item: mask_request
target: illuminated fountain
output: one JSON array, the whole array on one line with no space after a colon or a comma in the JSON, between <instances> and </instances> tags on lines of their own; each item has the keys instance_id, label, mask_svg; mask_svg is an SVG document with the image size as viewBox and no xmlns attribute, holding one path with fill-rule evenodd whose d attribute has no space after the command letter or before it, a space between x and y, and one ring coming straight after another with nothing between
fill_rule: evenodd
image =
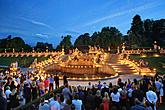
<instances>
[{"instance_id":1,"label":"illuminated fountain","mask_svg":"<svg viewBox=\"0 0 165 110\"><path fill-rule=\"evenodd\" d=\"M72 80L91 80L102 79L106 79L111 77L115 77L118 75L114 70L106 61L106 57L108 57L107 53L104 52L103 49L102 49L95 47L89 47L89 52L87 53L83 53L76 48L77 49L72 50L72 53L66 55L65 53L64 55L64 51L62 48L62 52L54 57L44 61L37 63L38 64L33 63L32 68L37 68L35 69L41 70L41 69L48 73L52 73L52 74L56 72L64 73Z\"/></svg>"}]
</instances>

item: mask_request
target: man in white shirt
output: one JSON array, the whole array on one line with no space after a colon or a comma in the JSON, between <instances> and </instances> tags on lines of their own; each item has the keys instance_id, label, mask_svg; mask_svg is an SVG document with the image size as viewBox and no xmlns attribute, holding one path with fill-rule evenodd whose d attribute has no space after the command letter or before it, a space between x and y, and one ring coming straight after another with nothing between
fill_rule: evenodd
<instances>
[{"instance_id":1,"label":"man in white shirt","mask_svg":"<svg viewBox=\"0 0 165 110\"><path fill-rule=\"evenodd\" d=\"M13 92L10 91L10 87L8 86L7 85L5 93L7 98L9 98L9 95Z\"/></svg>"},{"instance_id":2,"label":"man in white shirt","mask_svg":"<svg viewBox=\"0 0 165 110\"><path fill-rule=\"evenodd\" d=\"M115 93L112 92L111 95L112 101L117 102L121 101L120 100L120 93L119 92Z\"/></svg>"},{"instance_id":3,"label":"man in white shirt","mask_svg":"<svg viewBox=\"0 0 165 110\"><path fill-rule=\"evenodd\" d=\"M39 110L50 110L50 106L48 102L48 100L41 99L41 103L39 105ZM55 110L56 110L56 109L55 108Z\"/></svg>"},{"instance_id":4,"label":"man in white shirt","mask_svg":"<svg viewBox=\"0 0 165 110\"><path fill-rule=\"evenodd\" d=\"M154 108L153 106L154 110L156 110L156 103L158 99L156 94L152 89L152 87L150 87L148 91L147 93L146 91L146 97L148 101L152 104L153 104Z\"/></svg>"},{"instance_id":5,"label":"man in white shirt","mask_svg":"<svg viewBox=\"0 0 165 110\"><path fill-rule=\"evenodd\" d=\"M50 100L50 104L49 102L50 108L50 110L60 110L59 96L57 95L55 95L53 100L53 96Z\"/></svg>"},{"instance_id":6,"label":"man in white shirt","mask_svg":"<svg viewBox=\"0 0 165 110\"><path fill-rule=\"evenodd\" d=\"M76 105L75 106L75 110L81 110L82 102L82 100L77 99L79 98L78 94L75 94L73 101L72 99L72 104Z\"/></svg>"}]
</instances>

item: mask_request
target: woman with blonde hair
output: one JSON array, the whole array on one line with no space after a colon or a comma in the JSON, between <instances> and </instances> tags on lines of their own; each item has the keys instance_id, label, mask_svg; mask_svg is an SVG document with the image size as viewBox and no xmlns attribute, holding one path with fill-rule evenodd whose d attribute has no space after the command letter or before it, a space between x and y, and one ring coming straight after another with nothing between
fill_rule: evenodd
<instances>
[{"instance_id":1,"label":"woman with blonde hair","mask_svg":"<svg viewBox=\"0 0 165 110\"><path fill-rule=\"evenodd\" d=\"M110 98L108 93L106 92L105 91L102 103L100 106L100 110L109 110Z\"/></svg>"}]
</instances>

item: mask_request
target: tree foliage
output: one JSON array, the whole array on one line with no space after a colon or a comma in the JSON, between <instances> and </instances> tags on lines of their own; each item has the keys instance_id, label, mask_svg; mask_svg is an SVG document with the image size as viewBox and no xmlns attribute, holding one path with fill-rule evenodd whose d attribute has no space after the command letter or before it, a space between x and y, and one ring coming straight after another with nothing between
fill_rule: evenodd
<instances>
[{"instance_id":1,"label":"tree foliage","mask_svg":"<svg viewBox=\"0 0 165 110\"><path fill-rule=\"evenodd\" d=\"M56 50L61 51L63 47L66 53L70 52L69 51L69 48L70 50L73 46L71 42L71 35L67 35L63 37L62 35L62 39L63 38L59 45L57 46Z\"/></svg>"},{"instance_id":2,"label":"tree foliage","mask_svg":"<svg viewBox=\"0 0 165 110\"><path fill-rule=\"evenodd\" d=\"M140 16L138 15L137 15L133 17L133 21L132 22L131 27L127 34L128 34L128 38L129 39L125 40L131 48L146 47L152 47L153 42L156 41L158 42L160 46L165 46L165 19L155 20L157 21L155 21L151 19L147 19L143 21L142 21Z\"/></svg>"},{"instance_id":3,"label":"tree foliage","mask_svg":"<svg viewBox=\"0 0 165 110\"><path fill-rule=\"evenodd\" d=\"M45 51L44 52L48 49L49 51L53 50L53 48L52 44L40 42L37 42L36 46L34 47L36 51L40 52L43 51L41 52Z\"/></svg>"},{"instance_id":4,"label":"tree foliage","mask_svg":"<svg viewBox=\"0 0 165 110\"><path fill-rule=\"evenodd\" d=\"M0 40L0 45L1 49L0 47L1 51L5 52L4 51L5 49L10 52L13 50L14 47L15 51L19 52L23 50L22 49L23 47L25 52L26 51L31 50L31 47L27 44L25 44L24 40L22 38L18 37L11 38L11 36L10 34L7 38L1 39Z\"/></svg>"},{"instance_id":5,"label":"tree foliage","mask_svg":"<svg viewBox=\"0 0 165 110\"><path fill-rule=\"evenodd\" d=\"M98 46L105 49L109 49L107 48L110 47L114 49L118 48L116 47L120 45L121 41L122 35L119 31L119 30L114 27L103 27L101 31L102 32L94 32L92 36L90 37L88 33L83 34L79 36L76 40L74 44L74 47L80 49L80 50L87 49L87 48L89 45L94 46Z\"/></svg>"}]
</instances>

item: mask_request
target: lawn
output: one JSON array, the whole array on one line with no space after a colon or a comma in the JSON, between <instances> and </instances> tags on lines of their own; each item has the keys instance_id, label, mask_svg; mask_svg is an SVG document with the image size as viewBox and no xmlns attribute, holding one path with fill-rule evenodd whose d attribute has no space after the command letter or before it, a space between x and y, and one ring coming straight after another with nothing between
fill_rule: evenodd
<instances>
[{"instance_id":1,"label":"lawn","mask_svg":"<svg viewBox=\"0 0 165 110\"><path fill-rule=\"evenodd\" d=\"M165 74L165 68L161 67L164 65L165 67L165 56L157 57L141 57L138 55L131 55L130 58L134 60L138 60L141 59L148 62L149 63L149 67L152 68L156 68L157 72L160 74Z\"/></svg>"},{"instance_id":2,"label":"lawn","mask_svg":"<svg viewBox=\"0 0 165 110\"><path fill-rule=\"evenodd\" d=\"M21 67L26 67L30 66L30 64L35 60L33 59L37 58L38 61L40 61L48 59L48 57L41 56L41 57L31 57L33 56L25 57L27 56L22 57L18 56L19 57L0 57L0 65L5 66L9 66L12 62L16 62L17 61L18 62L18 66Z\"/></svg>"}]
</instances>

